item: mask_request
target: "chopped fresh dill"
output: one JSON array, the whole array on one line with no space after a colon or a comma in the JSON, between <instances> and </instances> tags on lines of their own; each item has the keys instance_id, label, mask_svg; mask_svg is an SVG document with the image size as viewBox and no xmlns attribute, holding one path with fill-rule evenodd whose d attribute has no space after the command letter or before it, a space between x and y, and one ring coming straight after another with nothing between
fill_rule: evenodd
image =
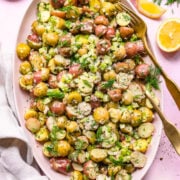
<instances>
[{"instance_id":1,"label":"chopped fresh dill","mask_svg":"<svg viewBox=\"0 0 180 180\"><path fill-rule=\"evenodd\" d=\"M65 6L59 9L62 11L63 11L67 12L73 9L73 6Z\"/></svg>"},{"instance_id":2,"label":"chopped fresh dill","mask_svg":"<svg viewBox=\"0 0 180 180\"><path fill-rule=\"evenodd\" d=\"M152 87L156 89L159 89L159 82L160 84L159 77L160 73L161 75L161 70L159 68L155 67L150 66L152 67L150 67L150 72L148 76L145 78L146 86L150 88L151 90Z\"/></svg>"},{"instance_id":3,"label":"chopped fresh dill","mask_svg":"<svg viewBox=\"0 0 180 180\"><path fill-rule=\"evenodd\" d=\"M72 25L72 22L68 20L65 21L65 26L67 29L71 29Z\"/></svg>"},{"instance_id":4,"label":"chopped fresh dill","mask_svg":"<svg viewBox=\"0 0 180 180\"><path fill-rule=\"evenodd\" d=\"M60 41L59 44L60 47L65 47L69 46L69 42L66 40L64 41Z\"/></svg>"},{"instance_id":5,"label":"chopped fresh dill","mask_svg":"<svg viewBox=\"0 0 180 180\"><path fill-rule=\"evenodd\" d=\"M140 64L141 58L142 57L138 54L134 56L134 60L136 64Z\"/></svg>"},{"instance_id":6,"label":"chopped fresh dill","mask_svg":"<svg viewBox=\"0 0 180 180\"><path fill-rule=\"evenodd\" d=\"M180 2L180 0L166 0L165 6L166 5L171 5L176 2L177 2L178 5ZM152 0L159 5L161 5L162 1L163 0Z\"/></svg>"}]
</instances>

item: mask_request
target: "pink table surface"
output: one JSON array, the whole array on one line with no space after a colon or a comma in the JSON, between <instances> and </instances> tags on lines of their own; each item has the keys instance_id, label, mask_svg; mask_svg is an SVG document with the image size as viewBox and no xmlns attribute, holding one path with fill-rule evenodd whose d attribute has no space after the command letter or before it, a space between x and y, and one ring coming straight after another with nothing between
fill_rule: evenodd
<instances>
[{"instance_id":1,"label":"pink table surface","mask_svg":"<svg viewBox=\"0 0 180 180\"><path fill-rule=\"evenodd\" d=\"M18 31L19 26L23 16L28 6L32 0L0 0L0 42L3 55L4 54L14 54L14 46L16 39ZM177 155L163 132L162 135L158 151L153 163L150 169L146 175L143 180L180 180L180 157ZM176 83L180 86L180 51L175 53L167 54L169 53L163 53L157 46L155 42L155 36L157 28L160 22L164 19L171 17L180 17L180 7L179 9L175 3L173 6L166 7L167 11L160 20L151 20L143 16L141 17L147 22L148 28L148 34L150 38L151 44L152 42L152 47L159 62L163 68ZM164 104L164 113L169 120L176 125L180 130L180 112L176 106L168 91L165 86L163 86Z\"/></svg>"}]
</instances>

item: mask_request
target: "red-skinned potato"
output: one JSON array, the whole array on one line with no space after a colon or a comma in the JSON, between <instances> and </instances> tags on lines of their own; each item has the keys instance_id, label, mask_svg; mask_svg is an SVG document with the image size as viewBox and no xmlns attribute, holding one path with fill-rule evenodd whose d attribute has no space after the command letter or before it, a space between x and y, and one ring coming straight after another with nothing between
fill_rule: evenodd
<instances>
[{"instance_id":1,"label":"red-skinned potato","mask_svg":"<svg viewBox=\"0 0 180 180\"><path fill-rule=\"evenodd\" d=\"M28 35L27 39L37 43L41 41L40 40L38 36L39 35L33 34L29 35Z\"/></svg>"},{"instance_id":2,"label":"red-skinned potato","mask_svg":"<svg viewBox=\"0 0 180 180\"><path fill-rule=\"evenodd\" d=\"M37 71L39 72L34 72L33 75L34 83L38 84L38 83L42 81L41 71Z\"/></svg>"},{"instance_id":3,"label":"red-skinned potato","mask_svg":"<svg viewBox=\"0 0 180 180\"><path fill-rule=\"evenodd\" d=\"M114 28L112 27L108 27L106 32L105 37L106 39L110 40L115 37L115 35L116 33Z\"/></svg>"},{"instance_id":4,"label":"red-skinned potato","mask_svg":"<svg viewBox=\"0 0 180 180\"><path fill-rule=\"evenodd\" d=\"M30 34L32 35L28 35L27 40L28 45L32 48L35 49L40 49L38 48L42 47L42 42L40 40L39 36L36 34Z\"/></svg>"},{"instance_id":5,"label":"red-skinned potato","mask_svg":"<svg viewBox=\"0 0 180 180\"><path fill-rule=\"evenodd\" d=\"M127 38L131 37L134 32L134 29L129 27L120 27L119 30L120 32L120 36L123 38Z\"/></svg>"},{"instance_id":6,"label":"red-skinned potato","mask_svg":"<svg viewBox=\"0 0 180 180\"><path fill-rule=\"evenodd\" d=\"M99 37L103 36L107 31L107 27L103 25L97 25L95 28L95 35Z\"/></svg>"},{"instance_id":7,"label":"red-skinned potato","mask_svg":"<svg viewBox=\"0 0 180 180\"><path fill-rule=\"evenodd\" d=\"M119 62L115 64L114 65L115 71L116 73L123 72L128 72L129 71L129 67L128 63L124 62Z\"/></svg>"},{"instance_id":8,"label":"red-skinned potato","mask_svg":"<svg viewBox=\"0 0 180 180\"><path fill-rule=\"evenodd\" d=\"M128 57L132 57L136 55L138 53L137 48L137 47L136 43L132 42L128 42L126 43L125 44L125 50Z\"/></svg>"},{"instance_id":9,"label":"red-skinned potato","mask_svg":"<svg viewBox=\"0 0 180 180\"><path fill-rule=\"evenodd\" d=\"M102 15L98 16L97 16L94 21L95 24L97 25L101 24L107 26L109 23L108 19L104 16Z\"/></svg>"},{"instance_id":10,"label":"red-skinned potato","mask_svg":"<svg viewBox=\"0 0 180 180\"><path fill-rule=\"evenodd\" d=\"M66 113L69 119L70 118L71 119L77 117L77 114L74 110L72 106L66 106Z\"/></svg>"},{"instance_id":11,"label":"red-skinned potato","mask_svg":"<svg viewBox=\"0 0 180 180\"><path fill-rule=\"evenodd\" d=\"M52 88L57 88L58 87L57 84L57 79L55 75L50 74L48 81L48 83L51 89Z\"/></svg>"},{"instance_id":12,"label":"red-skinned potato","mask_svg":"<svg viewBox=\"0 0 180 180\"><path fill-rule=\"evenodd\" d=\"M54 100L50 106L50 108L51 112L56 114L61 115L65 112L65 107L66 107L64 103L61 102L56 100L55 102Z\"/></svg>"},{"instance_id":13,"label":"red-skinned potato","mask_svg":"<svg viewBox=\"0 0 180 180\"><path fill-rule=\"evenodd\" d=\"M79 33L80 29L81 26L80 21L75 21L77 22L72 23L72 28L71 26L70 32L74 35Z\"/></svg>"},{"instance_id":14,"label":"red-skinned potato","mask_svg":"<svg viewBox=\"0 0 180 180\"><path fill-rule=\"evenodd\" d=\"M58 53L62 56L66 58L69 58L71 56L72 52L70 47L62 47L58 49Z\"/></svg>"},{"instance_id":15,"label":"red-skinned potato","mask_svg":"<svg viewBox=\"0 0 180 180\"><path fill-rule=\"evenodd\" d=\"M71 168L71 161L69 159L63 158L51 158L50 160L50 164L51 166L54 170L66 175L70 172Z\"/></svg>"},{"instance_id":16,"label":"red-skinned potato","mask_svg":"<svg viewBox=\"0 0 180 180\"><path fill-rule=\"evenodd\" d=\"M139 64L137 67L136 65L135 72L138 78L142 78L142 79L147 77L149 75L150 71L150 66L149 65L144 63L145 64Z\"/></svg>"},{"instance_id":17,"label":"red-skinned potato","mask_svg":"<svg viewBox=\"0 0 180 180\"><path fill-rule=\"evenodd\" d=\"M95 95L91 95L90 102L92 109L94 109L100 106L101 106L101 102L100 101Z\"/></svg>"},{"instance_id":18,"label":"red-skinned potato","mask_svg":"<svg viewBox=\"0 0 180 180\"><path fill-rule=\"evenodd\" d=\"M49 69L47 68L42 68L41 71L34 72L33 76L34 82L34 83L38 84L39 82L48 80L49 76Z\"/></svg>"},{"instance_id":19,"label":"red-skinned potato","mask_svg":"<svg viewBox=\"0 0 180 180\"><path fill-rule=\"evenodd\" d=\"M89 0L78 0L78 1L81 5L85 5L89 3Z\"/></svg>"},{"instance_id":20,"label":"red-skinned potato","mask_svg":"<svg viewBox=\"0 0 180 180\"><path fill-rule=\"evenodd\" d=\"M86 21L81 23L82 25L80 29L81 32L85 34L92 34L94 31L94 26L93 22L89 21Z\"/></svg>"},{"instance_id":21,"label":"red-skinned potato","mask_svg":"<svg viewBox=\"0 0 180 180\"><path fill-rule=\"evenodd\" d=\"M58 82L61 81L62 76L68 72L66 71L62 71L60 72L59 72L57 76L57 80Z\"/></svg>"},{"instance_id":22,"label":"red-skinned potato","mask_svg":"<svg viewBox=\"0 0 180 180\"><path fill-rule=\"evenodd\" d=\"M125 47L126 53L128 57L132 57L138 54L140 54L144 53L145 50L143 42L140 40L139 41L133 42L129 42L125 43Z\"/></svg>"},{"instance_id":23,"label":"red-skinned potato","mask_svg":"<svg viewBox=\"0 0 180 180\"><path fill-rule=\"evenodd\" d=\"M59 38L60 42L62 42L62 46L60 47L69 47L71 44L71 35L67 34L68 35L64 35Z\"/></svg>"},{"instance_id":24,"label":"red-skinned potato","mask_svg":"<svg viewBox=\"0 0 180 180\"><path fill-rule=\"evenodd\" d=\"M105 39L100 39L102 40L99 40L96 46L97 48L97 53L100 55L104 55L109 51L111 44L109 40Z\"/></svg>"},{"instance_id":25,"label":"red-skinned potato","mask_svg":"<svg viewBox=\"0 0 180 180\"><path fill-rule=\"evenodd\" d=\"M117 102L121 100L122 98L122 94L120 89L115 89L108 91L108 94L112 100L112 101Z\"/></svg>"},{"instance_id":26,"label":"red-skinned potato","mask_svg":"<svg viewBox=\"0 0 180 180\"><path fill-rule=\"evenodd\" d=\"M86 162L83 167L85 168L83 168L83 172L86 176L87 175L88 178L93 180L94 178L95 180L98 172L98 168L97 164L90 160Z\"/></svg>"},{"instance_id":27,"label":"red-skinned potato","mask_svg":"<svg viewBox=\"0 0 180 180\"><path fill-rule=\"evenodd\" d=\"M51 14L52 16L56 16L60 18L63 18L63 20L66 16L66 12L58 10L51 10Z\"/></svg>"},{"instance_id":28,"label":"red-skinned potato","mask_svg":"<svg viewBox=\"0 0 180 180\"><path fill-rule=\"evenodd\" d=\"M88 14L93 16L95 13L94 11L87 6L83 6L82 9L82 13L84 14ZM85 0L85 1L86 1L87 0Z\"/></svg>"},{"instance_id":29,"label":"red-skinned potato","mask_svg":"<svg viewBox=\"0 0 180 180\"><path fill-rule=\"evenodd\" d=\"M53 7L55 8L59 8L63 7L63 6L65 2L65 0L51 0L50 2Z\"/></svg>"},{"instance_id":30,"label":"red-skinned potato","mask_svg":"<svg viewBox=\"0 0 180 180\"><path fill-rule=\"evenodd\" d=\"M76 77L83 73L83 69L82 71L81 66L80 64L75 64L69 67L69 73L73 75L73 77Z\"/></svg>"},{"instance_id":31,"label":"red-skinned potato","mask_svg":"<svg viewBox=\"0 0 180 180\"><path fill-rule=\"evenodd\" d=\"M136 40L137 50L139 54L141 54L145 53L145 48L143 43L142 40L138 40L137 42Z\"/></svg>"}]
</instances>

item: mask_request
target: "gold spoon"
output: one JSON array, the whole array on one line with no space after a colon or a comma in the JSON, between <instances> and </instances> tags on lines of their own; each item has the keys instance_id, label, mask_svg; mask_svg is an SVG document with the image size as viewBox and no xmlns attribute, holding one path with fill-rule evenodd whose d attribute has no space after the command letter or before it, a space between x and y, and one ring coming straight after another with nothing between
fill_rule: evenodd
<instances>
[{"instance_id":1,"label":"gold spoon","mask_svg":"<svg viewBox=\"0 0 180 180\"><path fill-rule=\"evenodd\" d=\"M163 124L165 133L171 143L179 156L180 154L180 133L176 127L166 119L166 118L163 114L160 109L156 104L152 98L149 92L149 91L146 90L144 86L142 86L143 89L147 98L148 98L156 111L161 119Z\"/></svg>"}]
</instances>

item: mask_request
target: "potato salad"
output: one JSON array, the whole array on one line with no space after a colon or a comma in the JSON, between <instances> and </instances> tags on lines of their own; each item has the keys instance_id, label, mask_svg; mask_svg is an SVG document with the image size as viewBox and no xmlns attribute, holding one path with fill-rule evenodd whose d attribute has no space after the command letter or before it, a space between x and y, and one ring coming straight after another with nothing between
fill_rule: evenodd
<instances>
[{"instance_id":1,"label":"potato salad","mask_svg":"<svg viewBox=\"0 0 180 180\"><path fill-rule=\"evenodd\" d=\"M121 10L116 3L116 0L42 0L37 6L37 17L29 28L31 32L23 42L19 42L16 49L17 55L21 63L19 67L20 76L19 81L20 88L29 94L30 100L29 107L24 113L24 122L26 127L32 134L37 142L42 143L42 152L49 162L53 170L68 176L72 180L131 180L133 172L145 166L147 160L146 153L155 129L153 122L154 116L153 107L145 95L142 86L146 86L154 97L154 100L158 101L153 92L154 87L158 88L157 80L154 73L157 72L152 65L146 63L143 59L146 54L143 42L137 36L135 31L131 25L131 16L126 12Z\"/></svg>"}]
</instances>

